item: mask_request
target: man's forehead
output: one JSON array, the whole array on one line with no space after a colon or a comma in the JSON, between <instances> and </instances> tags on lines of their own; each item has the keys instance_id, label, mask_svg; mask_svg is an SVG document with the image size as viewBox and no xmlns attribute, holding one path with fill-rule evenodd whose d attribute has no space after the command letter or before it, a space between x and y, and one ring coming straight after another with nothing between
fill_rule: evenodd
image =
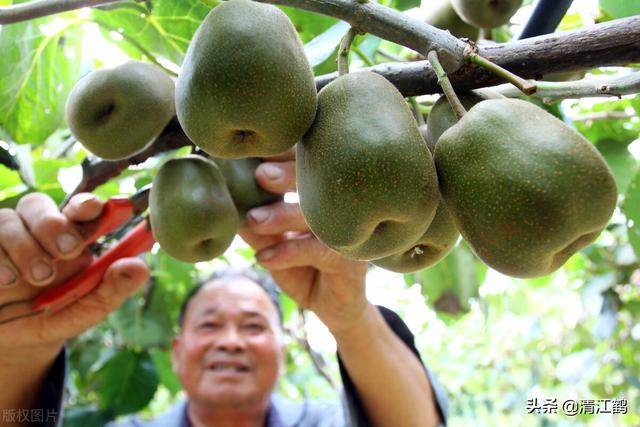
<instances>
[{"instance_id":1,"label":"man's forehead","mask_svg":"<svg viewBox=\"0 0 640 427\"><path fill-rule=\"evenodd\" d=\"M248 278L240 277L217 279L206 283L200 291L193 298L190 312L201 314L212 314L231 311L237 312L244 316L257 315L268 318L275 315L277 319L277 309L266 292L257 284Z\"/></svg>"}]
</instances>

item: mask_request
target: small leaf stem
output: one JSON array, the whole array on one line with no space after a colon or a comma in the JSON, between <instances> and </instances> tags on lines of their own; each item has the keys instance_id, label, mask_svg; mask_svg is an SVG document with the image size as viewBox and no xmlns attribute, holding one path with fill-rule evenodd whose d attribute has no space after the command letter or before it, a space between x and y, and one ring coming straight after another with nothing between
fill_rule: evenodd
<instances>
[{"instance_id":1,"label":"small leaf stem","mask_svg":"<svg viewBox=\"0 0 640 427\"><path fill-rule=\"evenodd\" d=\"M352 43L357 33L352 26L350 28L342 39L339 46L338 60L338 75L341 76L349 73L349 54Z\"/></svg>"},{"instance_id":2,"label":"small leaf stem","mask_svg":"<svg viewBox=\"0 0 640 427\"><path fill-rule=\"evenodd\" d=\"M471 51L467 51L466 56L469 61L486 69L496 75L510 82L526 95L534 94L537 88L535 83L524 79L504 68L490 61L476 53Z\"/></svg>"},{"instance_id":3,"label":"small leaf stem","mask_svg":"<svg viewBox=\"0 0 640 427\"><path fill-rule=\"evenodd\" d=\"M420 105L415 97L412 97L408 98L409 102L412 107L418 125L421 126L426 124L424 118L423 114L422 114Z\"/></svg>"},{"instance_id":4,"label":"small leaf stem","mask_svg":"<svg viewBox=\"0 0 640 427\"><path fill-rule=\"evenodd\" d=\"M428 54L427 58L437 76L437 82L441 87L455 115L458 120L462 118L467 112L457 96L449 80L445 71L440 62L436 51L432 50Z\"/></svg>"}]
</instances>

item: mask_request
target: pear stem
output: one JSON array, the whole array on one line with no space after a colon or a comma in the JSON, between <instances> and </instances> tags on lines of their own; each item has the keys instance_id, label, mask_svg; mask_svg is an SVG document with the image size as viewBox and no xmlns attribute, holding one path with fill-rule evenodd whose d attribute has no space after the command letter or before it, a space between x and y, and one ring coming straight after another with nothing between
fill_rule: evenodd
<instances>
[{"instance_id":1,"label":"pear stem","mask_svg":"<svg viewBox=\"0 0 640 427\"><path fill-rule=\"evenodd\" d=\"M424 117L421 111L420 105L415 97L410 97L409 100L410 105L411 105L415 115L418 126L421 126L426 124L424 118Z\"/></svg>"},{"instance_id":2,"label":"pear stem","mask_svg":"<svg viewBox=\"0 0 640 427\"><path fill-rule=\"evenodd\" d=\"M428 53L427 58L436 74L437 78L437 82L441 87L457 119L460 120L466 113L466 111L456 94L449 80L445 71L440 62L436 51L433 50Z\"/></svg>"},{"instance_id":3,"label":"pear stem","mask_svg":"<svg viewBox=\"0 0 640 427\"><path fill-rule=\"evenodd\" d=\"M486 69L496 75L506 80L514 85L522 92L527 95L530 95L536 92L537 88L536 84L532 81L526 80L520 77L506 69L490 61L476 53L471 51L467 51L466 56L469 61Z\"/></svg>"},{"instance_id":4,"label":"pear stem","mask_svg":"<svg viewBox=\"0 0 640 427\"><path fill-rule=\"evenodd\" d=\"M349 73L349 56L351 45L357 33L352 26L350 27L346 34L342 38L339 46L339 50L337 62L338 62L338 75L341 76Z\"/></svg>"}]
</instances>

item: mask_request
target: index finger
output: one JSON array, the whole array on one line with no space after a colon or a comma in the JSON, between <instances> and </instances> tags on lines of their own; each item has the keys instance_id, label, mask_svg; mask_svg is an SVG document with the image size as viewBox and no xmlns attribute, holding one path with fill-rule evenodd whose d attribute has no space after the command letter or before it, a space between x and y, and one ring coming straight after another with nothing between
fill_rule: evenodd
<instances>
[{"instance_id":1,"label":"index finger","mask_svg":"<svg viewBox=\"0 0 640 427\"><path fill-rule=\"evenodd\" d=\"M53 200L44 194L32 193L20 199L16 207L16 211L37 242L54 258L67 259L76 258L83 250L82 237L71 221L61 213ZM8 241L5 246L10 245Z\"/></svg>"},{"instance_id":2,"label":"index finger","mask_svg":"<svg viewBox=\"0 0 640 427\"><path fill-rule=\"evenodd\" d=\"M278 162L266 161L262 163L256 168L255 175L256 180L261 187L268 191L275 193L296 192L296 172L295 161L289 160L290 161Z\"/></svg>"}]
</instances>

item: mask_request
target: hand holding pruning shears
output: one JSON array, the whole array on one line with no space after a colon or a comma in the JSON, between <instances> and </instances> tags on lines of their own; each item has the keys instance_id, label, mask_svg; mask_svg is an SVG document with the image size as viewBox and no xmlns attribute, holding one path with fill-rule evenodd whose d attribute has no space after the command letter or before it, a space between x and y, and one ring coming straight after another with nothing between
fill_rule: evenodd
<instances>
[{"instance_id":1,"label":"hand holding pruning shears","mask_svg":"<svg viewBox=\"0 0 640 427\"><path fill-rule=\"evenodd\" d=\"M115 247L95 259L86 249L96 238L111 231L137 212L136 201L128 199L111 199L105 203L86 193L75 196L61 212L48 196L35 193L22 198L15 210L0 209L0 285L0 325L0 352L13 351L19 348L60 347L64 341L79 334L99 322L139 288L148 278L148 269L142 260L132 257L151 248L153 241L145 220L128 233ZM142 201L142 209L146 208L146 201Z\"/></svg>"}]
</instances>

